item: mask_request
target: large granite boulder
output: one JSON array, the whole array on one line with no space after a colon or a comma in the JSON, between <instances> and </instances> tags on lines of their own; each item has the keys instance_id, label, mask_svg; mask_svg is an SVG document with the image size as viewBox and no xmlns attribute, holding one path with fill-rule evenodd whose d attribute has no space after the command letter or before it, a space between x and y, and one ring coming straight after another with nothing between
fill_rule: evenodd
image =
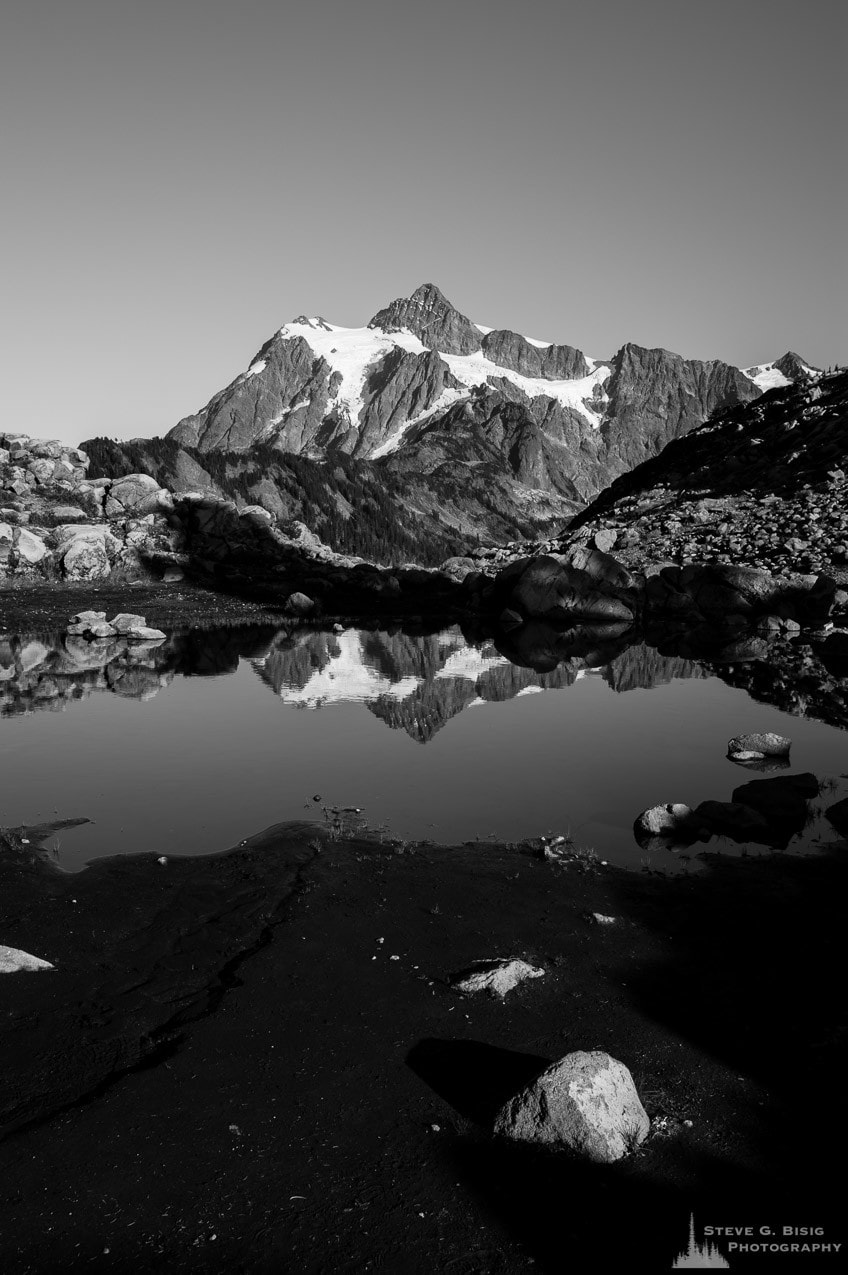
<instances>
[{"instance_id":1,"label":"large granite boulder","mask_svg":"<svg viewBox=\"0 0 848 1275\"><path fill-rule=\"evenodd\" d=\"M640 1099L629 1070L625 1065L601 1051L570 1053L543 1072L535 1081L506 1104L496 1118L495 1132L515 1140L566 1148L592 1161L606 1163L618 1160L643 1142L650 1129L650 1121Z\"/></svg>"},{"instance_id":2,"label":"large granite boulder","mask_svg":"<svg viewBox=\"0 0 848 1275\"><path fill-rule=\"evenodd\" d=\"M552 557L541 556L530 559L520 572L511 572L509 567L495 582L500 588L507 583L510 587L505 604L527 616L566 621L583 619L609 623L633 621L633 609L614 593L601 590L593 576L582 570L564 565Z\"/></svg>"},{"instance_id":3,"label":"large granite boulder","mask_svg":"<svg viewBox=\"0 0 848 1275\"><path fill-rule=\"evenodd\" d=\"M163 492L156 480L146 474L132 474L114 481L109 489L105 502L104 511L107 518L118 519L158 512L160 508L160 497Z\"/></svg>"}]
</instances>

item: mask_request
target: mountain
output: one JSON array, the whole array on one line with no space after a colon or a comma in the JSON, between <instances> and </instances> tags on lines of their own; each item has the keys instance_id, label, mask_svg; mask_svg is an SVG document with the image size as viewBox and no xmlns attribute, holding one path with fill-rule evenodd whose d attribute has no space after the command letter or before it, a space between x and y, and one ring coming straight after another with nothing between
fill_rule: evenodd
<instances>
[{"instance_id":1,"label":"mountain","mask_svg":"<svg viewBox=\"0 0 848 1275\"><path fill-rule=\"evenodd\" d=\"M756 401L731 408L667 446L663 452L619 479L572 522L556 548L578 536L586 540L596 537L625 564L640 568L654 561L713 561L764 568L772 572L824 573L848 585L848 373L842 371L773 388ZM758 376L775 378L795 369L796 355L787 355L782 368L759 369Z\"/></svg>"},{"instance_id":2,"label":"mountain","mask_svg":"<svg viewBox=\"0 0 848 1275\"><path fill-rule=\"evenodd\" d=\"M394 300L361 328L343 328L320 317L301 316L280 329L257 352L245 372L170 431L170 439L200 452L248 452L259 444L321 460L340 453L382 464L387 471L408 475L461 469L469 478L480 464L496 464L517 488L586 503L615 478L723 408L758 397L764 389L808 377L813 371L795 354L745 371L716 360L704 362L628 343L610 359L592 359L574 346L549 343L476 324L454 307L434 284L423 284L410 297Z\"/></svg>"}]
</instances>

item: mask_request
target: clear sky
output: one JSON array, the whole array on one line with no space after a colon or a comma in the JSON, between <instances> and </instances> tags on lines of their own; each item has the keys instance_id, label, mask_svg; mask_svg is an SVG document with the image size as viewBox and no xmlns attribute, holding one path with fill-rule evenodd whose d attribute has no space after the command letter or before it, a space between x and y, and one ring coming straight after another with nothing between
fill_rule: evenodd
<instances>
[{"instance_id":1,"label":"clear sky","mask_svg":"<svg viewBox=\"0 0 848 1275\"><path fill-rule=\"evenodd\" d=\"M5 0L0 8L0 143L3 272L0 343L6 388L3 427L76 441L100 432L119 438L163 432L238 373L273 330L303 311L358 326L390 300L432 280L474 321L578 345L594 357L610 356L625 340L744 365L776 358L791 347L819 365L848 360L846 308L845 5L838 0L674 0L522 0L225 0Z\"/></svg>"}]
</instances>

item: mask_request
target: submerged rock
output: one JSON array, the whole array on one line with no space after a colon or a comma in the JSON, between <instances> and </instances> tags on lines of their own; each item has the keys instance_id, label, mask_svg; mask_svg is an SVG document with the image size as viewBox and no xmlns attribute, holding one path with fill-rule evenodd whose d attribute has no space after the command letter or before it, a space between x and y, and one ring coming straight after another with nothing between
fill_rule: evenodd
<instances>
[{"instance_id":1,"label":"submerged rock","mask_svg":"<svg viewBox=\"0 0 848 1275\"><path fill-rule=\"evenodd\" d=\"M499 958L479 961L452 977L451 984L456 990L466 994L485 992L502 998L511 990L524 981L544 976L545 971L517 958Z\"/></svg>"},{"instance_id":2,"label":"submerged rock","mask_svg":"<svg viewBox=\"0 0 848 1275\"><path fill-rule=\"evenodd\" d=\"M841 836L848 837L848 799L844 799L828 808L825 812L825 816Z\"/></svg>"},{"instance_id":3,"label":"submerged rock","mask_svg":"<svg viewBox=\"0 0 848 1275\"><path fill-rule=\"evenodd\" d=\"M625 1065L601 1051L570 1053L548 1068L530 1085L507 1103L496 1117L495 1132L515 1140L565 1147L592 1161L604 1163L619 1160L643 1141L650 1130L650 1121L641 1102L630 1072Z\"/></svg>"}]
</instances>

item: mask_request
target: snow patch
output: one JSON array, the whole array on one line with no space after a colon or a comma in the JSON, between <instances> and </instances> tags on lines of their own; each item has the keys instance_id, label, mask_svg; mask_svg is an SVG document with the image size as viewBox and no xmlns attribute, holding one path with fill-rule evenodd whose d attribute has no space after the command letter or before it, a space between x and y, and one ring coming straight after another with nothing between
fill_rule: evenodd
<instances>
[{"instance_id":1,"label":"snow patch","mask_svg":"<svg viewBox=\"0 0 848 1275\"><path fill-rule=\"evenodd\" d=\"M470 389L490 383L491 378L505 379L520 388L529 398L548 397L581 413L595 430L601 427L601 415L586 400L595 401L596 390L604 385L610 374L610 369L605 366L596 367L588 376L574 380L549 380L542 378L530 378L491 362L481 351L464 356L439 353L439 357L446 363L457 380Z\"/></svg>"},{"instance_id":2,"label":"snow patch","mask_svg":"<svg viewBox=\"0 0 848 1275\"><path fill-rule=\"evenodd\" d=\"M374 701L382 695L402 700L413 694L419 685L419 678L409 676L394 683L366 662L359 633L351 629L338 636L339 654L331 657L327 665L312 676L305 687L283 686L278 695L285 703L316 709L333 704ZM260 668L263 662L258 660L253 663Z\"/></svg>"},{"instance_id":3,"label":"snow patch","mask_svg":"<svg viewBox=\"0 0 848 1275\"><path fill-rule=\"evenodd\" d=\"M436 679L455 678L460 678L476 682L481 675L491 669L506 665L510 662L504 657L499 655L492 657L485 656L479 648L467 646L452 653L446 661L443 667L436 675Z\"/></svg>"},{"instance_id":4,"label":"snow patch","mask_svg":"<svg viewBox=\"0 0 848 1275\"><path fill-rule=\"evenodd\" d=\"M743 374L751 380L764 392L768 390L787 386L793 383L772 363L761 365L756 365L743 370Z\"/></svg>"}]
</instances>

